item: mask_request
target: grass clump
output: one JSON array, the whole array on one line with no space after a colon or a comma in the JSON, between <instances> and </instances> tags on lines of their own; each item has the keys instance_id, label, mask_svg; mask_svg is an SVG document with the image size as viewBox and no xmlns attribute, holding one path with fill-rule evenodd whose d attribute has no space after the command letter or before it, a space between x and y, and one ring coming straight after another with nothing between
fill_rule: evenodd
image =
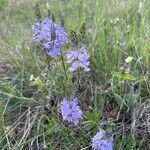
<instances>
[{"instance_id":1,"label":"grass clump","mask_svg":"<svg viewBox=\"0 0 150 150\"><path fill-rule=\"evenodd\" d=\"M52 1L41 1L35 2L29 0L25 2L20 0L15 3L7 1L1 0L0 3L1 12L0 17L1 24L0 31L0 90L0 145L1 149L20 149L24 150L29 149L58 149L67 150L71 149L75 150L82 149L102 149L105 144L105 149L124 150L147 150L150 148L149 141L150 130L149 126L150 122L150 114L149 110L150 104L150 60L149 41L150 37L149 6L149 1L132 0L122 1L115 0L105 1L100 0L92 1L88 0Z\"/></svg>"}]
</instances>

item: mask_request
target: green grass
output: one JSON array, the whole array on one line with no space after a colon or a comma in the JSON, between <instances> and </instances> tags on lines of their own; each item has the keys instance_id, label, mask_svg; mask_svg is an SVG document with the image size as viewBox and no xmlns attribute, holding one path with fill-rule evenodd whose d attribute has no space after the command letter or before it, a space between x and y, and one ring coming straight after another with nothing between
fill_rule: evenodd
<instances>
[{"instance_id":1,"label":"green grass","mask_svg":"<svg viewBox=\"0 0 150 150\"><path fill-rule=\"evenodd\" d=\"M65 150L85 150L91 149L91 139L101 127L106 130L111 134L115 134L114 139L114 150L148 150L150 147L148 138L150 131L148 126L150 122L149 118L150 98L150 4L150 0L119 0L63 0L39 0L40 7L42 12L42 18L47 17L48 4L50 10L55 14L56 22L60 22L60 16L63 14L67 31L71 34L72 30L79 33L83 22L86 24L86 35L84 42L90 54L90 73L81 73L80 78L80 87L77 81L77 74L73 74L66 70L67 76L67 80L61 60L59 59L50 60L50 69L47 65L47 58L41 51L39 46L35 43L32 37L32 24L36 21L33 9L35 5L35 1L30 0L26 1L21 0L17 1L14 0L10 1L0 0L0 20L1 24L0 29L0 146L2 150L29 149L37 149L41 150L44 147L50 150L60 149ZM66 122L62 121L58 104L66 95L71 96L77 96L80 100L81 107L84 112L84 118L78 126L74 126ZM125 63L125 59L130 56L134 58L129 64ZM64 49L63 53L64 59L67 51L70 49L68 44ZM130 73L124 72L130 68ZM29 80L33 74L34 80ZM66 60L65 65L67 68Z\"/></svg>"}]
</instances>

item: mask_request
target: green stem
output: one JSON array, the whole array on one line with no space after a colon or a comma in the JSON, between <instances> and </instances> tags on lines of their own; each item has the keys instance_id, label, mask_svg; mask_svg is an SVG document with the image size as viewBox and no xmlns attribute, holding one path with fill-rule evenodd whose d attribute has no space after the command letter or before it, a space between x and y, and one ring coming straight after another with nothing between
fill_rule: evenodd
<instances>
[{"instance_id":1,"label":"green stem","mask_svg":"<svg viewBox=\"0 0 150 150\"><path fill-rule=\"evenodd\" d=\"M78 70L78 77L77 81L78 79L78 85L80 91L80 74L81 76L80 71L80 67Z\"/></svg>"},{"instance_id":2,"label":"green stem","mask_svg":"<svg viewBox=\"0 0 150 150\"><path fill-rule=\"evenodd\" d=\"M61 51L61 58L63 69L65 74L66 80L68 80L67 71L65 65L65 63L64 58L62 53Z\"/></svg>"}]
</instances>

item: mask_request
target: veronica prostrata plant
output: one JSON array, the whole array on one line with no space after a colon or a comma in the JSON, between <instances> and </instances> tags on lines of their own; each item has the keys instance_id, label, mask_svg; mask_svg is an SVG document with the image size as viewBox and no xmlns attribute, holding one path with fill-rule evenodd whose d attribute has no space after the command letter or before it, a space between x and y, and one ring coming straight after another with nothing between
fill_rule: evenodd
<instances>
[{"instance_id":1,"label":"veronica prostrata plant","mask_svg":"<svg viewBox=\"0 0 150 150\"><path fill-rule=\"evenodd\" d=\"M104 130L102 129L97 133L96 134L92 139L92 146L94 150L113 150L113 137L111 136L112 137L107 137L107 132Z\"/></svg>"},{"instance_id":2,"label":"veronica prostrata plant","mask_svg":"<svg viewBox=\"0 0 150 150\"><path fill-rule=\"evenodd\" d=\"M65 120L76 125L79 123L80 119L82 119L83 113L79 105L78 98L75 98L71 100L67 98L64 98L60 105L61 112L63 119L64 120Z\"/></svg>"},{"instance_id":3,"label":"veronica prostrata plant","mask_svg":"<svg viewBox=\"0 0 150 150\"><path fill-rule=\"evenodd\" d=\"M87 51L83 45L82 47L76 50L71 50L73 51L68 52L67 57L67 63L70 64L69 70L72 72L76 71L77 69L81 67L82 68L87 72L90 71L89 64L90 66L89 57L89 53L88 55Z\"/></svg>"},{"instance_id":4,"label":"veronica prostrata plant","mask_svg":"<svg viewBox=\"0 0 150 150\"><path fill-rule=\"evenodd\" d=\"M32 25L33 33L34 40L41 45L44 50L46 50L47 55L52 57L55 58L61 55L61 49L68 41L68 34L65 29L61 24L57 24L55 21L55 19L47 18L43 19L45 20L39 21L37 22Z\"/></svg>"}]
</instances>

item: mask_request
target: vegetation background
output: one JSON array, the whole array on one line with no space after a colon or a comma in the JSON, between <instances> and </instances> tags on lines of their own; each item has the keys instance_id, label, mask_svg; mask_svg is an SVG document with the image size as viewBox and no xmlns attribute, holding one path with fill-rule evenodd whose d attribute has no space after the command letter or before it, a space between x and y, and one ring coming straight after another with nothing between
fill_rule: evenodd
<instances>
[{"instance_id":1,"label":"vegetation background","mask_svg":"<svg viewBox=\"0 0 150 150\"><path fill-rule=\"evenodd\" d=\"M69 78L66 82L64 71L60 60L51 60L51 69L48 68L45 56L40 50L40 47L33 41L32 32L32 24L36 21L33 9L36 1L32 0L0 0L0 149L5 150L39 150L45 149L52 150L58 149L65 150L86 150L91 149L91 139L101 127L106 130L111 134L114 134L114 150L150 150L150 0L45 0L38 0L43 18L47 17L48 8L55 14L56 22L60 22L60 13L64 16L65 25L68 32L72 35L73 30L78 34L83 23L86 25L86 37L84 42L90 54L90 73L82 73L80 79L80 88L76 80L76 74L67 73ZM77 127L62 121L57 105L67 94L71 95L73 92L80 100L81 107L84 112L84 118ZM132 61L126 62L128 57L133 57Z\"/></svg>"}]
</instances>

